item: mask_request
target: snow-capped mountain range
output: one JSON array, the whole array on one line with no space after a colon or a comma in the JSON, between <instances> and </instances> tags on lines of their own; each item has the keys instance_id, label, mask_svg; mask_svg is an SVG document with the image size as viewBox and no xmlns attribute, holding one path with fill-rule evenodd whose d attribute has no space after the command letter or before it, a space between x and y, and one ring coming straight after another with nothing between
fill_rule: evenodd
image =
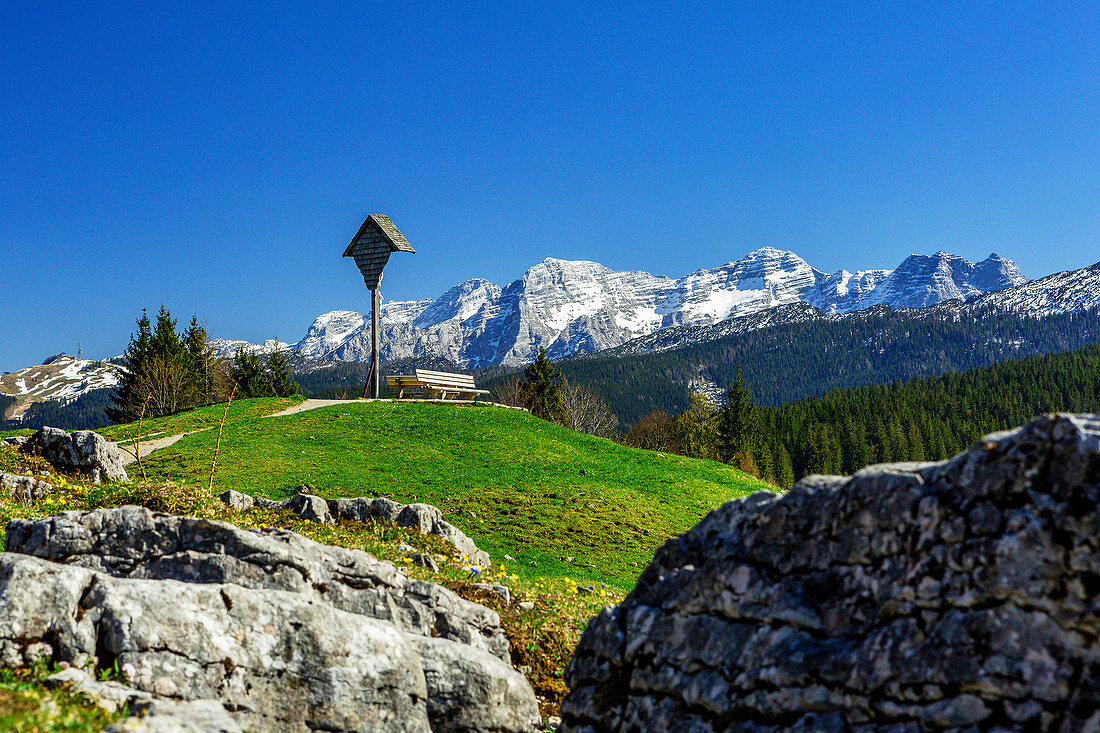
<instances>
[{"instance_id":1,"label":"snow-capped mountain range","mask_svg":"<svg viewBox=\"0 0 1100 733\"><path fill-rule=\"evenodd\" d=\"M1005 312L1027 317L1041 317L1100 308L1100 262L1087 268L1062 272L1000 290L991 291L965 299L952 299L915 311L916 316L933 318L947 314L953 319L979 319L992 312ZM734 317L712 325L672 327L635 339L600 353L604 356L625 356L668 351L786 323L802 323L812 321L835 322L854 317L854 312L827 314L802 302L789 304L741 317Z\"/></svg>"},{"instance_id":2,"label":"snow-capped mountain range","mask_svg":"<svg viewBox=\"0 0 1100 733\"><path fill-rule=\"evenodd\" d=\"M1 417L5 420L18 420L32 403L48 400L68 402L92 391L118 386L123 368L114 364L61 354L48 358L43 364L33 366L14 372L0 375L0 393L17 398L15 403Z\"/></svg>"},{"instance_id":3,"label":"snow-capped mountain range","mask_svg":"<svg viewBox=\"0 0 1100 733\"><path fill-rule=\"evenodd\" d=\"M615 271L595 262L546 259L503 288L486 280L472 278L434 299L388 302L381 306L380 359L388 361L428 355L439 356L470 368L499 364L516 365L528 363L541 345L552 358L607 349L675 325L706 326L791 303L804 302L828 314L842 314L880 304L898 308L917 308L1015 286L1028 281L1014 263L995 254L976 264L952 254L912 255L893 270L823 273L792 252L766 247L717 268L700 270L677 279L636 271ZM369 360L370 338L368 318L354 311L334 311L317 317L302 340L291 346L307 358L333 358L357 361Z\"/></svg>"}]
</instances>

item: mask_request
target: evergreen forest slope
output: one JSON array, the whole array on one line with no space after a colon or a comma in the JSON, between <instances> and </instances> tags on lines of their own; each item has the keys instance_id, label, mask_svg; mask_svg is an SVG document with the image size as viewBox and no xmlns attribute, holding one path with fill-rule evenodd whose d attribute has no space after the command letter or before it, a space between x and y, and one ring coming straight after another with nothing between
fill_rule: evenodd
<instances>
[{"instance_id":1,"label":"evergreen forest slope","mask_svg":"<svg viewBox=\"0 0 1100 733\"><path fill-rule=\"evenodd\" d=\"M939 375L1032 355L1073 350L1100 342L1100 308L1040 317L1026 317L992 308L960 311L958 307L898 311L883 307L840 317L815 316L799 322L786 322L657 353L630 354L625 346L608 353L557 362L565 378L590 387L604 398L625 427L658 408L675 414L688 408L693 385L713 384L722 389L734 383L739 367L756 405L774 406L843 389ZM507 377L498 374L485 382L490 390ZM802 304L790 307L810 309Z\"/></svg>"},{"instance_id":2,"label":"evergreen forest slope","mask_svg":"<svg viewBox=\"0 0 1100 733\"><path fill-rule=\"evenodd\" d=\"M794 479L813 473L849 474L871 463L905 461L940 461L962 451L983 435L1023 424L1036 415L1055 411L1100 412L1100 346L1090 346L1076 351L1040 355L928 378L836 391L824 396L760 410L759 442L778 465L790 460Z\"/></svg>"}]
</instances>

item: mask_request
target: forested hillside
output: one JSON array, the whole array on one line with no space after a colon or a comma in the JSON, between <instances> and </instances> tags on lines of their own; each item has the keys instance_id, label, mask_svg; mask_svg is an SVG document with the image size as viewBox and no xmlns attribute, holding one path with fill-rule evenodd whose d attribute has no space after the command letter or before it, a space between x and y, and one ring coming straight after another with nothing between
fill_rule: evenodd
<instances>
[{"instance_id":1,"label":"forested hillside","mask_svg":"<svg viewBox=\"0 0 1100 733\"><path fill-rule=\"evenodd\" d=\"M896 311L884 307L840 318L781 324L661 353L610 357L598 355L561 361L557 364L566 378L589 386L606 400L623 425L628 426L657 408L676 414L690 405L691 384L712 383L723 389L734 382L739 366L756 404L773 406L841 389L938 375L1032 355L1071 350L1100 342L1100 308L1038 318L988 310L964 315L949 309ZM497 376L486 383L490 390L504 378Z\"/></svg>"},{"instance_id":2,"label":"forested hillside","mask_svg":"<svg viewBox=\"0 0 1100 733\"><path fill-rule=\"evenodd\" d=\"M1054 411L1093 412L1100 410L1100 346L1090 346L1077 351L1036 356L995 365L885 386L870 386L833 392L825 396L759 410L759 444L767 455L756 457L759 464L775 463L777 473L786 472L782 462L789 459L794 478L813 473L848 474L872 462L941 460L962 451L982 435L1022 424L1036 415Z\"/></svg>"},{"instance_id":3,"label":"forested hillside","mask_svg":"<svg viewBox=\"0 0 1100 733\"><path fill-rule=\"evenodd\" d=\"M18 422L7 423L9 428L19 428L35 429L45 426L54 426L69 429L94 429L108 425L112 422L105 413L105 409L110 403L111 388L92 391L72 401L63 403L59 401L51 400L34 403L29 407Z\"/></svg>"}]
</instances>

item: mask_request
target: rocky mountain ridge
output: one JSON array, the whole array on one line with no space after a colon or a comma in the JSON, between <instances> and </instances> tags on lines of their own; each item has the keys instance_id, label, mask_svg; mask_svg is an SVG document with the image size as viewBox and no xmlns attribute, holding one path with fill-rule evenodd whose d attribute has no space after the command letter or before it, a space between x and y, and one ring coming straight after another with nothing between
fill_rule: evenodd
<instances>
[{"instance_id":1,"label":"rocky mountain ridge","mask_svg":"<svg viewBox=\"0 0 1100 733\"><path fill-rule=\"evenodd\" d=\"M95 390L115 387L119 383L122 367L108 362L85 359L64 354L58 354L47 359L42 363L0 376L0 394L15 397L15 402L3 413L2 420L18 420L33 403L48 400L68 402Z\"/></svg>"},{"instance_id":2,"label":"rocky mountain ridge","mask_svg":"<svg viewBox=\"0 0 1100 733\"><path fill-rule=\"evenodd\" d=\"M1100 305L1100 263L1082 269L1057 273L1040 279L1027 281L1011 287L950 299L928 306L914 306L910 309L917 317L936 318L946 316L954 318L981 318L984 313L1005 312L1027 317L1042 317L1094 308ZM708 325L674 327L643 336L603 352L601 356L634 355L667 351L780 324L816 321L840 322L857 311L829 313L807 302L796 302ZM889 303L879 303L858 310L862 314L870 314L885 306L899 308ZM910 296L921 297L911 291Z\"/></svg>"},{"instance_id":3,"label":"rocky mountain ridge","mask_svg":"<svg viewBox=\"0 0 1100 733\"><path fill-rule=\"evenodd\" d=\"M734 262L674 279L639 271L614 271L596 262L547 259L527 270L522 277L502 288L486 280L474 279L455 286L436 299L385 302L381 310L381 358L386 361L429 355L442 357L469 368L527 363L541 346L554 358L606 349L675 326L709 326L733 318L745 317L791 303L805 303L827 314L842 314L878 305L900 308L924 307L956 298L966 298L1028 282L1014 263L995 254L976 264L946 252L910 256L894 270L820 272L794 253L765 246ZM305 357L361 361L369 358L369 329L366 317L353 311L334 311L318 317L294 348Z\"/></svg>"}]
</instances>

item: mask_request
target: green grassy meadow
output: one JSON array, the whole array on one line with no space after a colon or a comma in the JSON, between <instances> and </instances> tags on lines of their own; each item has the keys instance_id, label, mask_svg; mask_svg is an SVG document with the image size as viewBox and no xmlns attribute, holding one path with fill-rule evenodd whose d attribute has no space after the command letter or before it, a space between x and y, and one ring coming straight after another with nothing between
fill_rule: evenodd
<instances>
[{"instance_id":1,"label":"green grassy meadow","mask_svg":"<svg viewBox=\"0 0 1100 733\"><path fill-rule=\"evenodd\" d=\"M298 485L307 484L321 497L386 496L402 503L423 502L435 505L499 563L506 553L517 559L509 565L526 577L566 576L627 589L661 543L695 524L702 516L726 500L770 487L724 464L623 447L611 441L577 433L519 411L489 406L383 402L336 405L280 417L261 417L287 407L286 400L247 400L234 403L225 424L215 478L215 491L231 489L277 499L292 495ZM143 460L148 479L206 486L223 406L214 405L142 424L143 434L165 434L206 428ZM133 426L115 426L102 432L117 441L134 432Z\"/></svg>"},{"instance_id":2,"label":"green grassy meadow","mask_svg":"<svg viewBox=\"0 0 1100 733\"><path fill-rule=\"evenodd\" d=\"M446 585L460 595L496 609L511 644L513 664L525 668L544 716L555 715L566 691L563 672L587 621L605 605L621 601L658 546L728 499L771 487L723 464L629 448L551 424L520 411L497 407L457 404L365 402L330 406L280 417L264 417L301 402L293 399L234 400L225 421L212 494L207 485L224 404L205 406L141 423L142 440L187 432L182 440L143 459L147 481L136 464L129 467L130 482L95 485L80 476L63 477L43 461L0 444L0 471L44 476L56 492L31 506L0 494L0 527L12 518L48 515L61 510L139 504L155 510L232 522L244 528L279 528L298 532L316 541L363 550L399 564L410 575ZM302 483L324 498L383 495L404 503L432 503L494 558L494 567L475 574L449 556L452 550L443 540L383 522L362 524L342 521L331 527L312 523L291 512L258 508L237 513L212 496L227 488L277 499L290 495ZM82 700L42 690L34 670L0 670L0 700L13 707L13 730L99 730L103 726ZM434 555L441 566L438 573L414 566L406 546ZM138 434L137 424L107 427L99 432L126 445ZM475 584L486 580L511 587L512 606ZM533 601L535 609L521 613L515 605L522 600Z\"/></svg>"}]
</instances>

